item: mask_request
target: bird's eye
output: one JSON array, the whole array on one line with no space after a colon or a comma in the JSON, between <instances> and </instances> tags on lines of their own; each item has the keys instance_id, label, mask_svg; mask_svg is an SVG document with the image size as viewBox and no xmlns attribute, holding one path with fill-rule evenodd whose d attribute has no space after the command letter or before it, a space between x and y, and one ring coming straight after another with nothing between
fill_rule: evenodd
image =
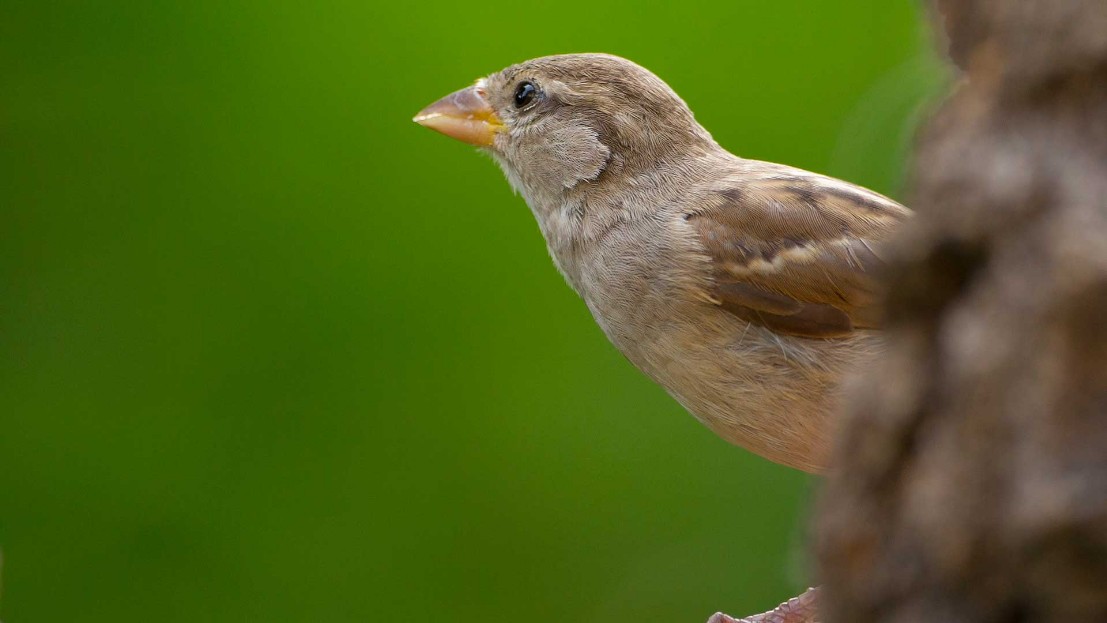
<instances>
[{"instance_id":1,"label":"bird's eye","mask_svg":"<svg viewBox=\"0 0 1107 623\"><path fill-rule=\"evenodd\" d=\"M522 108L532 102L537 92L535 87L530 81L525 81L520 83L516 89L514 96L514 103L517 108Z\"/></svg>"}]
</instances>

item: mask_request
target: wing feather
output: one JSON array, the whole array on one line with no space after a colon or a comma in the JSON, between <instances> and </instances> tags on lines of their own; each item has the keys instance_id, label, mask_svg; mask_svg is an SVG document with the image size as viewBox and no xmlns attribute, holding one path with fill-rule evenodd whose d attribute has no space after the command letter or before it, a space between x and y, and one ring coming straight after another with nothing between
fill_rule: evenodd
<instances>
[{"instance_id":1,"label":"wing feather","mask_svg":"<svg viewBox=\"0 0 1107 623\"><path fill-rule=\"evenodd\" d=\"M764 177L748 176L728 182L714 190L702 209L685 214L685 220L693 227L712 262L713 299L729 313L784 334L815 338L842 338L856 330L880 327L878 274L884 262L873 249L910 215L910 211L888 198L838 180L790 169Z\"/></svg>"}]
</instances>

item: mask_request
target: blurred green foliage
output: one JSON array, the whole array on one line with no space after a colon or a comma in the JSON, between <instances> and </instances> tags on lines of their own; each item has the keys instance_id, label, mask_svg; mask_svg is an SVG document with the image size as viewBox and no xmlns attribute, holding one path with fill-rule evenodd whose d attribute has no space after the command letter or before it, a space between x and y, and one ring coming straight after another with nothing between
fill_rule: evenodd
<instances>
[{"instance_id":1,"label":"blurred green foliage","mask_svg":"<svg viewBox=\"0 0 1107 623\"><path fill-rule=\"evenodd\" d=\"M480 75L532 56L569 51L607 51L633 58L670 82L722 144L739 154L831 173L895 195L915 114L942 81L915 4L882 0L741 2L494 4L204 1L143 3L7 2L0 24L0 422L0 543L5 557L4 621L403 621L699 621L718 608L741 614L769 607L805 586L804 517L810 482L715 438L614 352L550 263L531 216L488 158L409 122L417 109Z\"/></svg>"}]
</instances>

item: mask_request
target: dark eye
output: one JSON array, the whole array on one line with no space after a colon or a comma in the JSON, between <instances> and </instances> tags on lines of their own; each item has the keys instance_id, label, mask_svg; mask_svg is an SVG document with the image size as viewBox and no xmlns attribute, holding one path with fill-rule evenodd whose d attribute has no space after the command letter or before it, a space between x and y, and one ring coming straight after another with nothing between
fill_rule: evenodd
<instances>
[{"instance_id":1,"label":"dark eye","mask_svg":"<svg viewBox=\"0 0 1107 623\"><path fill-rule=\"evenodd\" d=\"M525 81L520 83L516 89L514 96L514 103L517 108L522 108L527 105L533 100L537 93L535 86L530 81Z\"/></svg>"}]
</instances>

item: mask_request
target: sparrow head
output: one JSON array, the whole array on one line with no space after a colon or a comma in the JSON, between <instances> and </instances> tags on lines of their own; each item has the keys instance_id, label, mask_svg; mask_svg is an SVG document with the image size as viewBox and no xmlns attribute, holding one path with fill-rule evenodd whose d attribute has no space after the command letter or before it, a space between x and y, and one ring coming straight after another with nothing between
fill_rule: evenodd
<instances>
[{"instance_id":1,"label":"sparrow head","mask_svg":"<svg viewBox=\"0 0 1107 623\"><path fill-rule=\"evenodd\" d=\"M488 149L504 169L510 180L528 196L554 197L585 183L600 182L604 178L653 171L671 159L715 147L712 138L695 120L689 108L671 88L651 72L624 58L603 54L574 54L537 58L507 68L476 81L474 85L451 94L422 110L413 120L425 126L462 141Z\"/></svg>"}]
</instances>

